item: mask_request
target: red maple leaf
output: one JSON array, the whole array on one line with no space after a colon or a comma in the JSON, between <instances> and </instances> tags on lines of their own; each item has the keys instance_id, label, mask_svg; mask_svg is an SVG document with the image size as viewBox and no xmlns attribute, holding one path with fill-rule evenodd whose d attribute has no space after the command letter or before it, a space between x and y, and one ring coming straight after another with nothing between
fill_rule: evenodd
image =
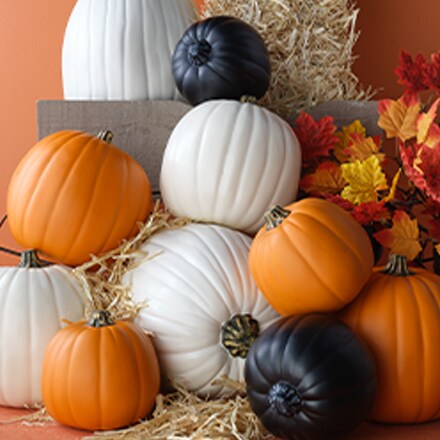
<instances>
[{"instance_id":1,"label":"red maple leaf","mask_svg":"<svg viewBox=\"0 0 440 440\"><path fill-rule=\"evenodd\" d=\"M413 182L415 186L424 191L426 187L426 182L419 170L415 168L414 163L417 156L419 150L421 146L417 144L413 145L405 145L405 143L399 140L399 149L403 167L405 173L409 180Z\"/></svg>"},{"instance_id":2,"label":"red maple leaf","mask_svg":"<svg viewBox=\"0 0 440 440\"><path fill-rule=\"evenodd\" d=\"M439 240L440 242L440 218L434 218L429 220L429 230L430 234L435 240Z\"/></svg>"},{"instance_id":3,"label":"red maple leaf","mask_svg":"<svg viewBox=\"0 0 440 440\"><path fill-rule=\"evenodd\" d=\"M323 197L327 200L341 207L345 210L351 213L353 210L355 206L354 204L338 195L330 194L324 194Z\"/></svg>"},{"instance_id":4,"label":"red maple leaf","mask_svg":"<svg viewBox=\"0 0 440 440\"><path fill-rule=\"evenodd\" d=\"M413 60L411 55L408 52L401 50L399 60L399 64L394 71L398 78L398 83L404 85L407 91L412 92L417 92L425 90L429 88L425 81L426 81L425 68L427 64L425 57L420 53L416 55L415 60Z\"/></svg>"},{"instance_id":5,"label":"red maple leaf","mask_svg":"<svg viewBox=\"0 0 440 440\"><path fill-rule=\"evenodd\" d=\"M320 158L328 157L338 141L338 138L334 135L337 129L331 116L325 116L316 122L310 115L305 112L301 112L294 124L294 131L297 136L301 146L303 168L318 164Z\"/></svg>"},{"instance_id":6,"label":"red maple leaf","mask_svg":"<svg viewBox=\"0 0 440 440\"><path fill-rule=\"evenodd\" d=\"M352 214L357 222L363 225L367 225L373 222L379 221L390 218L390 214L389 211L385 205L385 200L380 202L366 202L354 207Z\"/></svg>"},{"instance_id":7,"label":"red maple leaf","mask_svg":"<svg viewBox=\"0 0 440 440\"><path fill-rule=\"evenodd\" d=\"M437 146L433 148L430 148L424 145L422 146L422 150L420 156L420 163L418 166L423 173L423 177L425 182L424 188L427 196L436 202L440 202L440 179L439 175L440 165L440 146L438 143Z\"/></svg>"},{"instance_id":8,"label":"red maple leaf","mask_svg":"<svg viewBox=\"0 0 440 440\"><path fill-rule=\"evenodd\" d=\"M440 93L440 51L431 55L431 63L425 63L422 70L423 81L427 86L429 88L437 91L437 93Z\"/></svg>"}]
</instances>

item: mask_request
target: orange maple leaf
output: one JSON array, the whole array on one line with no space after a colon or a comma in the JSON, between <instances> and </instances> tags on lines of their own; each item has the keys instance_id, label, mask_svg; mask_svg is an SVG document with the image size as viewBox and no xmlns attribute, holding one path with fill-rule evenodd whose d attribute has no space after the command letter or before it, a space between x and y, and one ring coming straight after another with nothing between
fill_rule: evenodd
<instances>
[{"instance_id":1,"label":"orange maple leaf","mask_svg":"<svg viewBox=\"0 0 440 440\"><path fill-rule=\"evenodd\" d=\"M356 120L349 125L342 127L341 131L338 132L334 135L339 139L334 148L334 154L337 159L342 163L348 161L348 156L344 152L347 148L351 142L351 137L354 133L364 137L366 136L366 130L363 126L359 120Z\"/></svg>"},{"instance_id":2,"label":"orange maple leaf","mask_svg":"<svg viewBox=\"0 0 440 440\"><path fill-rule=\"evenodd\" d=\"M410 261L414 259L422 249L422 248L419 242L419 229L417 219L412 220L405 211L400 210L395 212L393 219L393 225L391 229L385 229L374 234L374 237L385 247L390 249L391 253L406 257Z\"/></svg>"},{"instance_id":3,"label":"orange maple leaf","mask_svg":"<svg viewBox=\"0 0 440 440\"><path fill-rule=\"evenodd\" d=\"M314 173L305 176L300 182L300 186L305 192L313 194L335 194L341 191L347 183L342 176L342 172L340 166L333 162L327 161L319 165Z\"/></svg>"},{"instance_id":4,"label":"orange maple leaf","mask_svg":"<svg viewBox=\"0 0 440 440\"><path fill-rule=\"evenodd\" d=\"M350 141L347 147L343 151L343 152L351 163L356 160L366 160L370 157L374 155L378 157L381 163L385 157L384 154L379 152L380 148L380 138L376 137L366 137L359 133L351 133L349 139Z\"/></svg>"},{"instance_id":5,"label":"orange maple leaf","mask_svg":"<svg viewBox=\"0 0 440 440\"><path fill-rule=\"evenodd\" d=\"M417 120L417 143L422 144L422 143L431 147L435 145L439 141L439 137L440 133L437 125L432 126L437 115L437 109L440 102L440 98L438 98L433 104L427 112L420 115Z\"/></svg>"},{"instance_id":6,"label":"orange maple leaf","mask_svg":"<svg viewBox=\"0 0 440 440\"><path fill-rule=\"evenodd\" d=\"M385 132L388 138L398 137L400 140L405 141L414 137L417 135L417 121L421 108L421 106L417 96L415 93L407 93L397 100L385 99L379 102L378 110L380 115L378 124Z\"/></svg>"},{"instance_id":7,"label":"orange maple leaf","mask_svg":"<svg viewBox=\"0 0 440 440\"><path fill-rule=\"evenodd\" d=\"M435 246L436 251L440 254L440 244L439 244Z\"/></svg>"}]
</instances>

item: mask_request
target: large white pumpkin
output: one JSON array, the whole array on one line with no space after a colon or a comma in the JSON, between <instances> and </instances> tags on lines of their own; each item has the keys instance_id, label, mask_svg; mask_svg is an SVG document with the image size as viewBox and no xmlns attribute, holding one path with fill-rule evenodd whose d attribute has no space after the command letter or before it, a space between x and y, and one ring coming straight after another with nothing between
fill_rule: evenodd
<instances>
[{"instance_id":1,"label":"large white pumpkin","mask_svg":"<svg viewBox=\"0 0 440 440\"><path fill-rule=\"evenodd\" d=\"M256 287L248 269L248 255L251 239L243 234L220 226L191 224L180 229L161 232L152 237L142 248L152 257L126 273L124 281L130 284L134 301L147 303L138 316L137 321L143 328L154 333L154 339L163 373L189 389L201 395L217 396L231 394L231 389L213 382L225 375L236 381L244 381L244 365L247 352L256 336L279 317Z\"/></svg>"},{"instance_id":2,"label":"large white pumpkin","mask_svg":"<svg viewBox=\"0 0 440 440\"><path fill-rule=\"evenodd\" d=\"M299 143L291 127L277 115L257 105L230 100L217 100L206 102L194 108L179 121L171 135L164 153L160 182L162 195L166 205L174 214L199 220L221 224L251 234L255 233L263 224L264 213L274 204L285 205L294 201L296 197L301 167L301 156Z\"/></svg>"},{"instance_id":3,"label":"large white pumpkin","mask_svg":"<svg viewBox=\"0 0 440 440\"><path fill-rule=\"evenodd\" d=\"M64 325L62 320L76 321L84 317L85 302L80 285L67 268L57 265L40 268L36 267L35 255L31 250L22 255L22 267L0 267L0 405L17 407L32 406L42 402L41 379L43 359L46 348L53 337Z\"/></svg>"},{"instance_id":4,"label":"large white pumpkin","mask_svg":"<svg viewBox=\"0 0 440 440\"><path fill-rule=\"evenodd\" d=\"M192 0L78 0L69 19L65 32L62 55L62 68L64 95L65 99L118 100L163 99L176 99L178 95L176 90L172 73L171 60L175 46L186 29L197 19Z\"/></svg>"}]
</instances>

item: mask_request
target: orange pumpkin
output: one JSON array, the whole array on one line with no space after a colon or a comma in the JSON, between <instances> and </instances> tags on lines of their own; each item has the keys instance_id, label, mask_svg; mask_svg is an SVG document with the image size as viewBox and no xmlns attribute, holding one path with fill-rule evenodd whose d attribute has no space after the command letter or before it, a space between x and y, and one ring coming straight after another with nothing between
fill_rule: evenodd
<instances>
[{"instance_id":1,"label":"orange pumpkin","mask_svg":"<svg viewBox=\"0 0 440 440\"><path fill-rule=\"evenodd\" d=\"M290 205L285 209L278 206L266 214L266 226L260 229L251 246L249 257L250 270L257 285L272 306L282 315L301 314L315 312L327 312L339 310L354 299L370 276L373 265L373 255L369 238L363 229L348 213L338 206L322 199L308 198Z\"/></svg>"},{"instance_id":2,"label":"orange pumpkin","mask_svg":"<svg viewBox=\"0 0 440 440\"><path fill-rule=\"evenodd\" d=\"M110 144L109 132L103 132L98 138L82 132L69 130L55 133L39 141L23 158L16 169L10 182L7 197L8 222L12 233L17 242L25 248L37 249L65 264L76 265L88 260L91 254L101 254L117 246L122 239L130 237L137 232L138 222L145 220L152 208L152 194L149 180L143 168L125 152Z\"/></svg>"},{"instance_id":3,"label":"orange pumpkin","mask_svg":"<svg viewBox=\"0 0 440 440\"><path fill-rule=\"evenodd\" d=\"M56 334L47 349L43 363L42 390L43 399L48 413L59 422L68 426L90 430L103 430L120 428L134 423L147 415L152 410L160 385L159 365L151 339L137 325L123 321L112 322L107 311L94 312L89 323L83 321L68 326Z\"/></svg>"},{"instance_id":4,"label":"orange pumpkin","mask_svg":"<svg viewBox=\"0 0 440 440\"><path fill-rule=\"evenodd\" d=\"M372 276L356 300L339 313L339 317L355 331L369 346L376 360L378 384L376 400L370 418L377 421L396 423L415 423L433 420L440 417L440 276L420 268L408 268L405 257L393 255L385 268L375 268Z\"/></svg>"}]
</instances>

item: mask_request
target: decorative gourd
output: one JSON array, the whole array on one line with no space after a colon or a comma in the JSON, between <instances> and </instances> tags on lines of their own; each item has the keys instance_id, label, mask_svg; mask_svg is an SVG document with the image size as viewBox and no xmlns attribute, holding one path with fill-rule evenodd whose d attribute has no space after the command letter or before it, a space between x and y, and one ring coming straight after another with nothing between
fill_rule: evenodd
<instances>
[{"instance_id":1,"label":"decorative gourd","mask_svg":"<svg viewBox=\"0 0 440 440\"><path fill-rule=\"evenodd\" d=\"M371 274L373 263L373 254L369 238L363 229L348 213L338 206L322 199L309 198L290 205L286 209L276 206L266 214L266 226L259 231L252 244L249 257L250 270L257 285L274 308L282 315L301 314L315 312L327 312L339 310L355 298Z\"/></svg>"},{"instance_id":2,"label":"decorative gourd","mask_svg":"<svg viewBox=\"0 0 440 440\"><path fill-rule=\"evenodd\" d=\"M0 267L0 358L0 405L17 407L32 406L41 403L41 378L44 353L53 336L63 327L63 320L78 320L83 318L86 301L80 286L68 268L57 265L43 267L34 250L22 252L21 262L18 267Z\"/></svg>"},{"instance_id":3,"label":"decorative gourd","mask_svg":"<svg viewBox=\"0 0 440 440\"><path fill-rule=\"evenodd\" d=\"M39 249L64 264L75 265L88 261L90 254L100 254L117 246L121 240L135 234L138 229L138 223L145 220L152 208L152 196L150 182L142 167L127 154L109 143L111 132L102 132L97 138L83 132L67 130L54 133L39 141L23 158L16 169L10 182L7 197L8 223L15 239L22 247Z\"/></svg>"},{"instance_id":4,"label":"decorative gourd","mask_svg":"<svg viewBox=\"0 0 440 440\"><path fill-rule=\"evenodd\" d=\"M245 22L237 18L228 16L215 16L194 24L184 33L177 45L173 55L172 62L173 72L177 87L182 94L191 104L196 105L211 99L239 99L244 95L249 95L258 99L262 97L268 88L270 80L270 63L268 51L263 40L256 30Z\"/></svg>"},{"instance_id":5,"label":"decorative gourd","mask_svg":"<svg viewBox=\"0 0 440 440\"><path fill-rule=\"evenodd\" d=\"M260 331L280 316L269 306L254 284L247 266L247 257L251 239L238 232L218 226L192 224L178 229L161 232L153 236L141 249L152 256L127 273L124 282L130 285L134 302L146 302L148 307L143 308L138 316L137 323L155 335L154 339L163 373L197 394L215 396L230 394L231 389L221 384L212 383L225 375L236 381L244 380L244 361L249 348Z\"/></svg>"},{"instance_id":6,"label":"decorative gourd","mask_svg":"<svg viewBox=\"0 0 440 440\"><path fill-rule=\"evenodd\" d=\"M367 416L373 404L376 390L376 377L374 360L366 345L358 338L350 328L334 318L317 314L282 318L272 325L258 338L249 351L245 369L248 397L252 408L266 428L277 437L294 440L299 439L309 440L338 439L356 428Z\"/></svg>"},{"instance_id":7,"label":"decorative gourd","mask_svg":"<svg viewBox=\"0 0 440 440\"><path fill-rule=\"evenodd\" d=\"M64 95L65 99L115 100L166 99L176 99L178 95L173 78L171 59L176 43L187 28L198 19L191 0L78 0L69 19L65 33L62 54L62 70Z\"/></svg>"},{"instance_id":8,"label":"decorative gourd","mask_svg":"<svg viewBox=\"0 0 440 440\"><path fill-rule=\"evenodd\" d=\"M254 104L227 100L219 100L206 102L189 111L178 123L171 135L164 153L161 174L161 191L165 204L174 214L224 225L251 234L257 231L263 223L264 212L275 202L285 204L292 202L296 197L301 165L301 156L299 144L295 135L289 125L275 114Z\"/></svg>"},{"instance_id":9,"label":"decorative gourd","mask_svg":"<svg viewBox=\"0 0 440 440\"><path fill-rule=\"evenodd\" d=\"M340 312L339 317L355 331L369 346L376 360L378 379L378 393L370 418L377 421L396 423L419 423L440 418L440 277L424 269L408 267L405 257L392 255L387 266L375 268L372 276L357 299Z\"/></svg>"},{"instance_id":10,"label":"decorative gourd","mask_svg":"<svg viewBox=\"0 0 440 440\"><path fill-rule=\"evenodd\" d=\"M61 330L52 340L47 350L44 361L42 386L44 403L48 413L60 423L77 428L91 430L103 430L120 428L134 423L145 417L153 408L160 385L160 372L155 350L150 338L135 324L123 321L112 321L107 311L93 312L90 320L75 323Z\"/></svg>"}]
</instances>

